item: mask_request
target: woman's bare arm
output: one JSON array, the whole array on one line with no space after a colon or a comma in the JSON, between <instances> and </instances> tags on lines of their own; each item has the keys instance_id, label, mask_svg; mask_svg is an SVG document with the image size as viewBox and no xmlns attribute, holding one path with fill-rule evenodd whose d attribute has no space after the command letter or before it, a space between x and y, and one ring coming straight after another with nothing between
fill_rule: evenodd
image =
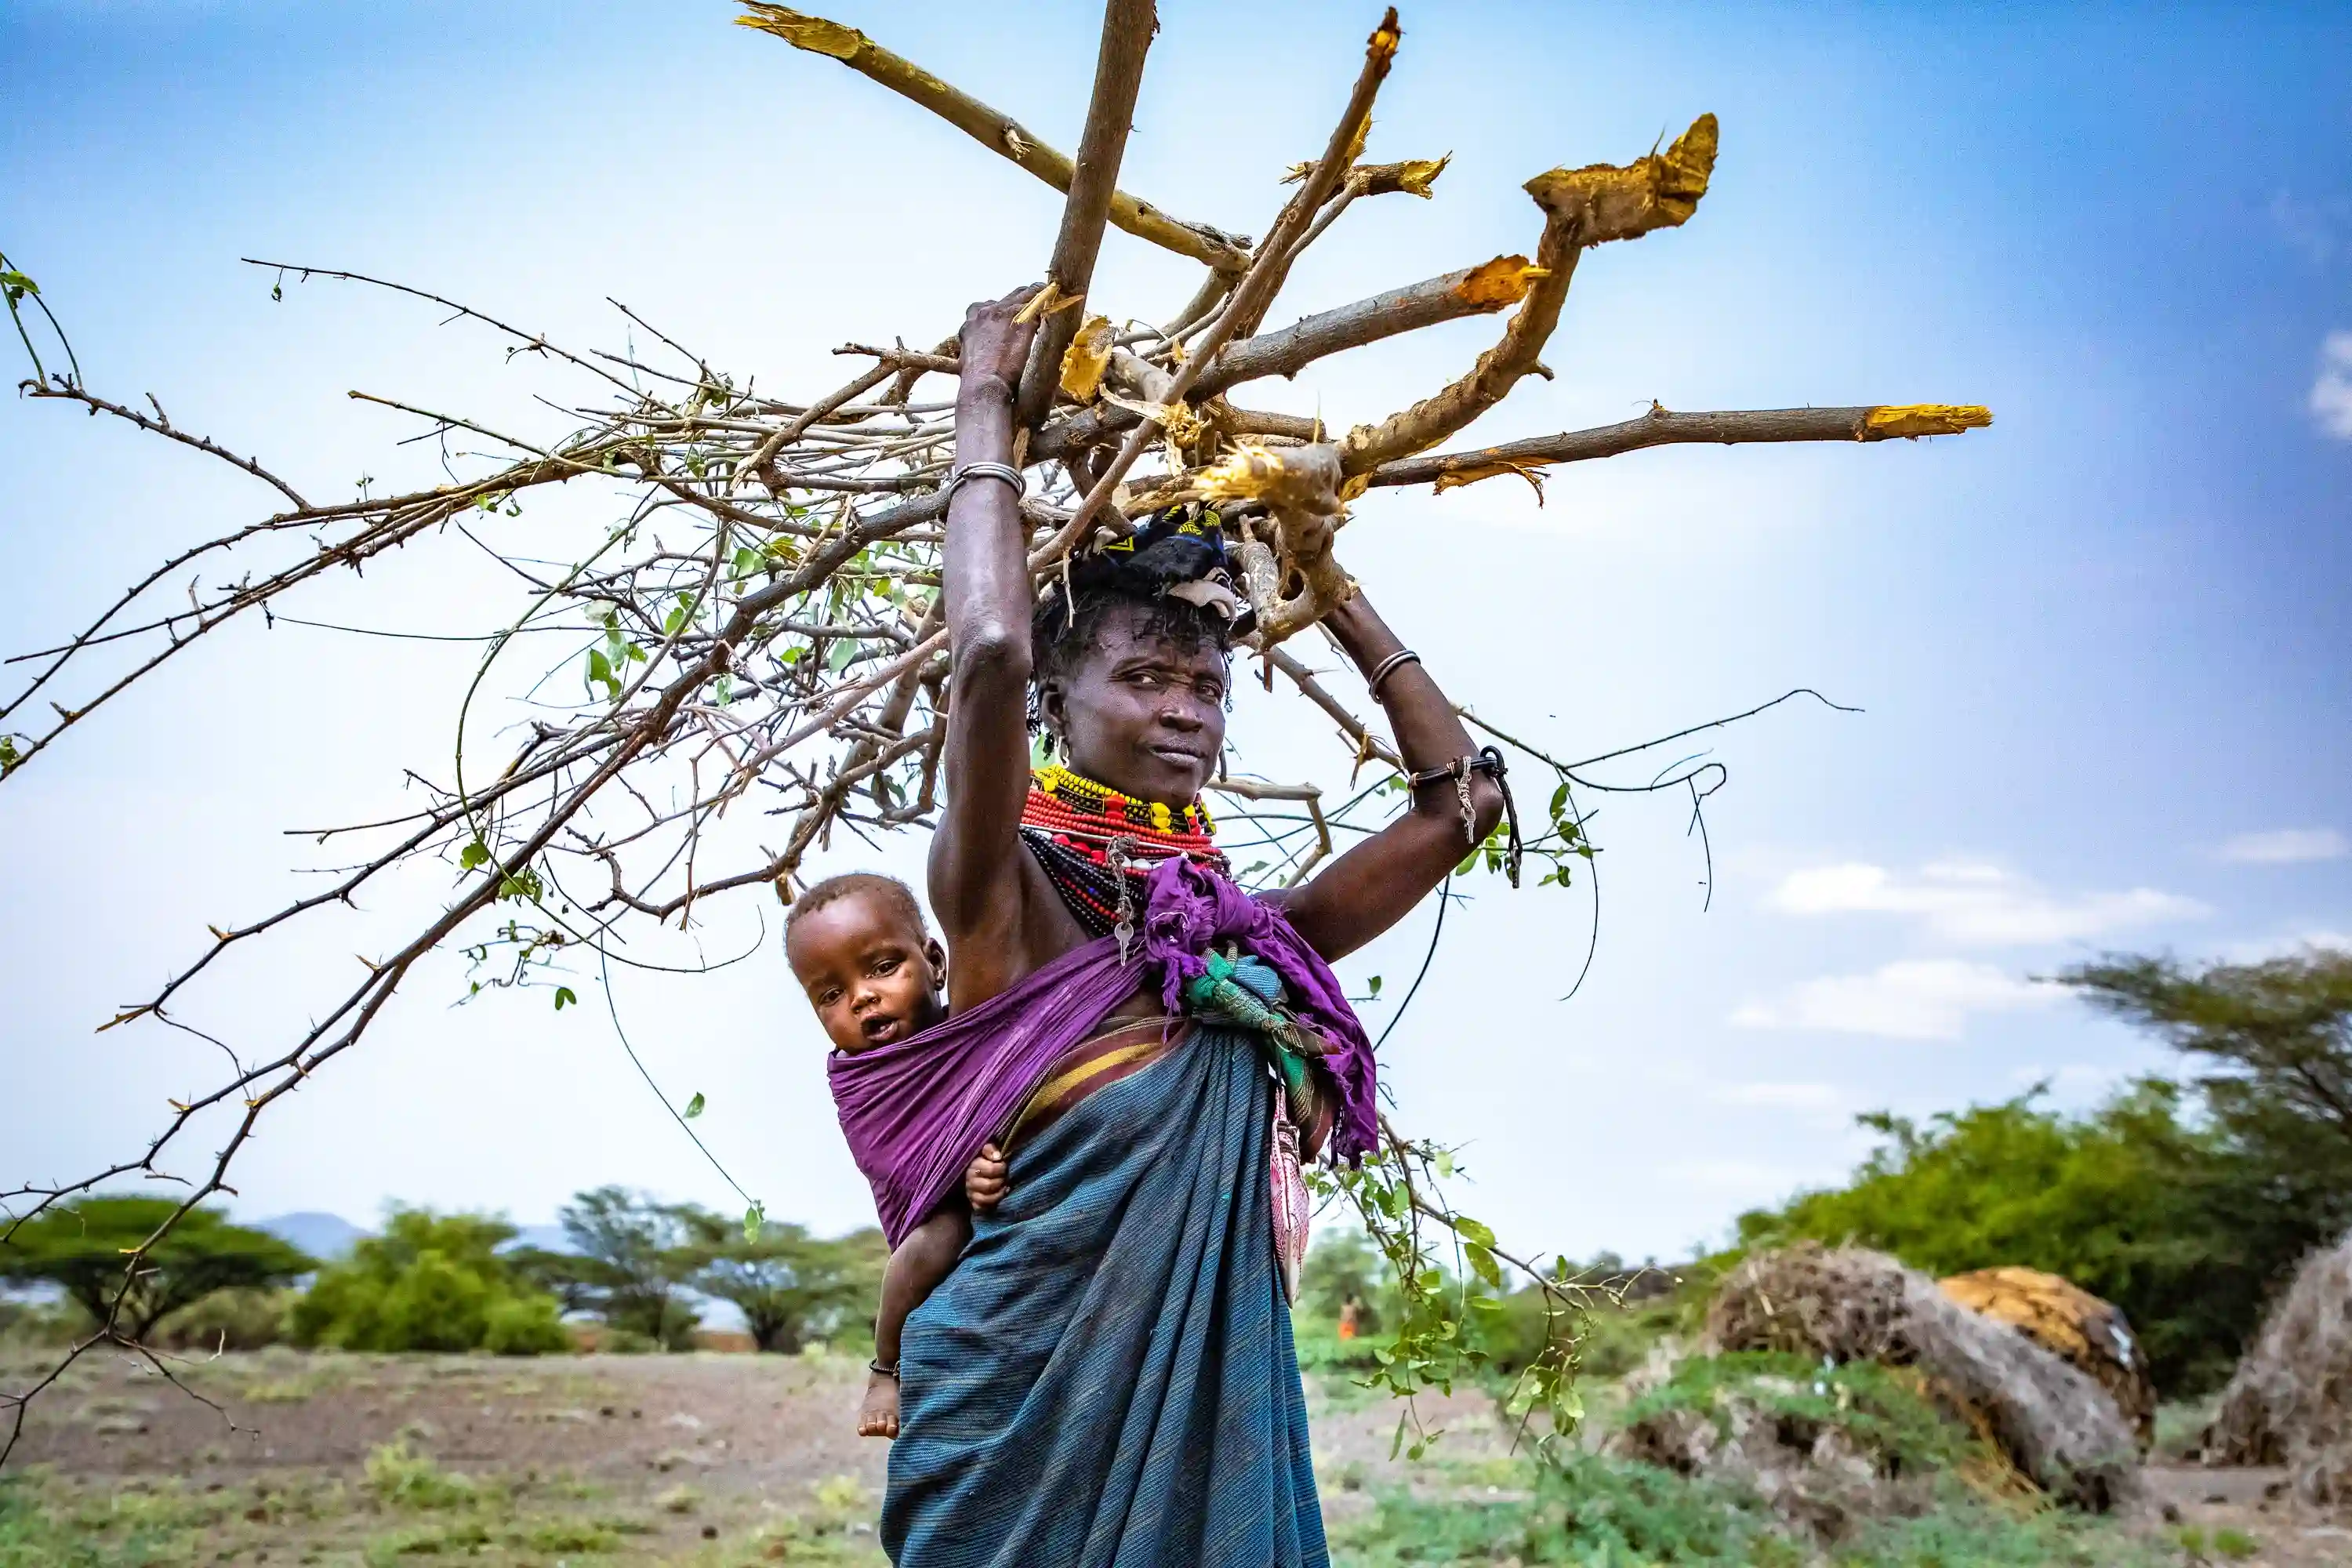
<instances>
[{"instance_id":1,"label":"woman's bare arm","mask_svg":"<svg viewBox=\"0 0 2352 1568\"><path fill-rule=\"evenodd\" d=\"M1375 939L1404 916L1492 829L1503 812L1501 789L1483 773L1470 775L1471 832L1465 833L1460 795L1452 778L1419 788L1407 815L1339 857L1328 868L1283 900L1284 911L1303 938L1327 960L1335 960ZM1378 690L1406 769L1416 772L1454 763L1476 750L1449 700L1416 660L1391 668ZM1331 612L1325 622L1352 660L1368 675L1403 646L1360 593Z\"/></svg>"},{"instance_id":2,"label":"woman's bare arm","mask_svg":"<svg viewBox=\"0 0 2352 1568\"><path fill-rule=\"evenodd\" d=\"M930 901L950 947L950 1008L959 1012L1018 980L1021 880L1017 871L1018 826L1028 783L1026 700L1031 667L1029 625L1034 595L1025 563L1026 534L1013 486L979 478L962 485L951 500L946 526L944 594L951 657L942 776L947 798L928 865ZM962 332L955 466L1007 461L1012 456L1013 395L1036 328L1015 319L1030 289L971 307Z\"/></svg>"}]
</instances>

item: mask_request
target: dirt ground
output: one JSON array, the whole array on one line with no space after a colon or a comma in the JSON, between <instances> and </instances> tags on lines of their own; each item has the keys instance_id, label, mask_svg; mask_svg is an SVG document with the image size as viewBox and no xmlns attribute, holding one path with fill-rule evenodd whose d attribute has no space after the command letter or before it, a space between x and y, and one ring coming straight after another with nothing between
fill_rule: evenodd
<instances>
[{"instance_id":1,"label":"dirt ground","mask_svg":"<svg viewBox=\"0 0 2352 1568\"><path fill-rule=\"evenodd\" d=\"M175 1369L213 1410L128 1357L84 1363L33 1406L16 1459L80 1533L189 1537L189 1562L383 1563L463 1550L472 1561L555 1563L566 1541L598 1563L880 1562L872 1523L887 1445L854 1435L865 1367L844 1358L709 1354L509 1361L480 1357L318 1355L276 1351L225 1356ZM1402 1478L1405 1461L1390 1459L1394 1411L1347 1388L1315 1402L1318 1469L1332 1478L1334 1514L1369 1506L1369 1489ZM1507 1450L1486 1399L1466 1396L1424 1406L1456 1458ZM5 1527L0 1527L0 1565L15 1568ZM127 1553L122 1563L180 1560Z\"/></svg>"},{"instance_id":2,"label":"dirt ground","mask_svg":"<svg viewBox=\"0 0 2352 1568\"><path fill-rule=\"evenodd\" d=\"M708 1354L508 1361L477 1357L310 1355L281 1351L224 1357L182 1369L190 1388L220 1405L211 1410L128 1359L85 1363L32 1408L22 1451L11 1464L40 1507L0 1512L0 1566L299 1563L387 1568L453 1554L489 1564L669 1563L720 1568L780 1562L879 1563L872 1526L887 1445L856 1437L853 1419L865 1370L847 1359ZM1445 1429L1440 1467L1391 1458L1398 1408L1342 1384L1325 1384L1312 1398L1318 1469L1334 1521L1367 1510L1375 1492L1398 1484L1460 1486L1510 1448L1488 1400L1471 1394L1423 1405L1424 1422ZM2293 1567L2352 1564L2352 1527L2294 1510L2274 1472L2157 1468L2142 1535L2177 1541L2184 1529L2229 1544L2179 1558Z\"/></svg>"}]
</instances>

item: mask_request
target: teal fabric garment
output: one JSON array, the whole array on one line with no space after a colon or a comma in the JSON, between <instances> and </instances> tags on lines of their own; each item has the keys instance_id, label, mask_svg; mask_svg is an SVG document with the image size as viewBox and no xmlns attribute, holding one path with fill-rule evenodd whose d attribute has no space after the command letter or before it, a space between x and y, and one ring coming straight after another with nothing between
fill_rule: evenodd
<instances>
[{"instance_id":1,"label":"teal fabric garment","mask_svg":"<svg viewBox=\"0 0 2352 1568\"><path fill-rule=\"evenodd\" d=\"M1267 1167L1273 1087L1255 1033L1205 1023L1167 1058L1086 1098L1013 1155L1008 1194L995 1214L976 1217L973 1239L953 1272L908 1320L901 1342L901 1430L891 1450L881 1539L898 1568L1325 1568L1328 1564L1289 1315L1277 1282L1270 1233Z\"/></svg>"}]
</instances>

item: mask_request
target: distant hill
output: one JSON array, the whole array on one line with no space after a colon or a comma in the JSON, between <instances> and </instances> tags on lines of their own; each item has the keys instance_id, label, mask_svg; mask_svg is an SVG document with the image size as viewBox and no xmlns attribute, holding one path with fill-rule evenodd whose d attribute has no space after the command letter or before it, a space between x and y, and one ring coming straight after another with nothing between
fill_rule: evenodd
<instances>
[{"instance_id":1,"label":"distant hill","mask_svg":"<svg viewBox=\"0 0 2352 1568\"><path fill-rule=\"evenodd\" d=\"M308 1211L293 1213L255 1222L254 1227L276 1236L321 1261L335 1261L348 1255L357 1241L372 1233L331 1213Z\"/></svg>"}]
</instances>

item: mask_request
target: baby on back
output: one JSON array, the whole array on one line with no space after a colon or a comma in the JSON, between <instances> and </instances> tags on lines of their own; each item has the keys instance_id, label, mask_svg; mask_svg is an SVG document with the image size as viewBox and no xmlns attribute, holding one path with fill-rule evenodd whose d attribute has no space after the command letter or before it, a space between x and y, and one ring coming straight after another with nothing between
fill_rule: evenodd
<instances>
[{"instance_id":1,"label":"baby on back","mask_svg":"<svg viewBox=\"0 0 2352 1568\"><path fill-rule=\"evenodd\" d=\"M785 922L785 955L835 1050L852 1054L904 1040L931 1028L946 1018L945 952L929 931L914 893L904 883L877 873L854 873L822 880L793 901ZM894 1437L898 1432L899 1337L905 1320L950 1271L971 1234L971 1208L991 1208L1003 1193L1005 1163L992 1143L966 1173L965 1193L952 1195L893 1249L885 1273L875 1329L876 1352L858 1423L860 1435Z\"/></svg>"}]
</instances>

